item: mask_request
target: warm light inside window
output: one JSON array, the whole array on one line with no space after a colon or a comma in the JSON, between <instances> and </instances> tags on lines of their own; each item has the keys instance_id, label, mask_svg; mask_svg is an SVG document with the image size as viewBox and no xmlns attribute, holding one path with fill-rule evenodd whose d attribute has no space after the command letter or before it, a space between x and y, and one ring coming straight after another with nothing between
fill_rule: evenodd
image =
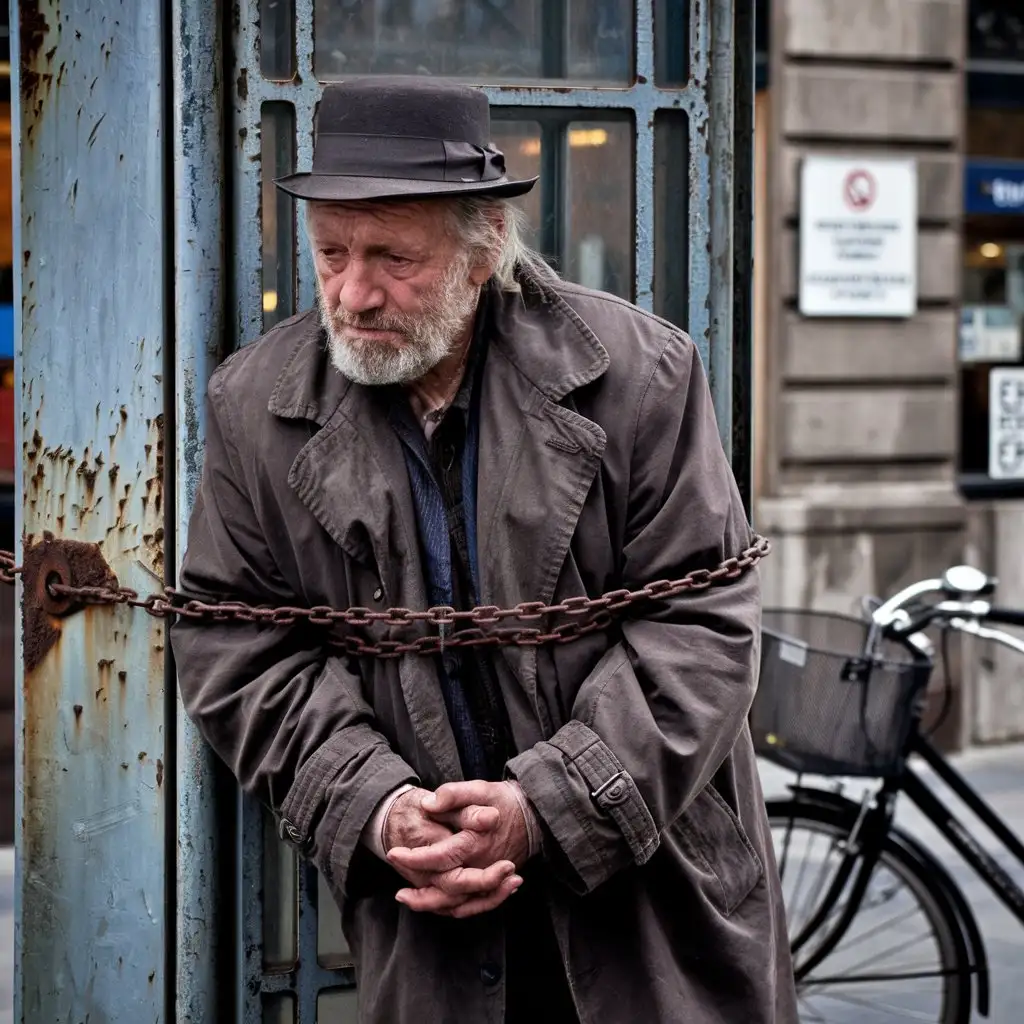
<instances>
[{"instance_id":1,"label":"warm light inside window","mask_svg":"<svg viewBox=\"0 0 1024 1024\"><path fill-rule=\"evenodd\" d=\"M569 146L573 148L598 147L606 145L608 138L608 131L602 128L591 128L589 129L574 129L569 131L568 136ZM541 154L541 140L537 138L526 138L518 146L521 155L535 157Z\"/></svg>"},{"instance_id":2,"label":"warm light inside window","mask_svg":"<svg viewBox=\"0 0 1024 1024\"><path fill-rule=\"evenodd\" d=\"M597 128L595 129L583 129L571 130L569 133L569 143L571 147L597 147L605 145L608 139L608 132L604 129Z\"/></svg>"},{"instance_id":3,"label":"warm light inside window","mask_svg":"<svg viewBox=\"0 0 1024 1024\"><path fill-rule=\"evenodd\" d=\"M988 242L980 246L980 254L987 259L996 259L1002 254L1002 247L996 243Z\"/></svg>"},{"instance_id":4,"label":"warm light inside window","mask_svg":"<svg viewBox=\"0 0 1024 1024\"><path fill-rule=\"evenodd\" d=\"M266 313L272 313L276 311L278 304L278 297L277 292L272 290L263 292L263 311Z\"/></svg>"}]
</instances>

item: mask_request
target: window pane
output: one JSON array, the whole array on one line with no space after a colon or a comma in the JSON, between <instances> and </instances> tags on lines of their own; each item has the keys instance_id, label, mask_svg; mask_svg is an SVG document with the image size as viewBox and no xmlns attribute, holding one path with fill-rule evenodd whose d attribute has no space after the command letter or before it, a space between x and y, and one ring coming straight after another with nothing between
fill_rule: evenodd
<instances>
[{"instance_id":1,"label":"window pane","mask_svg":"<svg viewBox=\"0 0 1024 1024\"><path fill-rule=\"evenodd\" d=\"M291 80L295 73L295 23L294 0L260 0L260 58L262 75L270 80Z\"/></svg>"},{"instance_id":2,"label":"window pane","mask_svg":"<svg viewBox=\"0 0 1024 1024\"><path fill-rule=\"evenodd\" d=\"M320 80L361 73L433 74L496 82L551 79L580 81L627 82L632 72L633 0L377 0L315 0L315 71Z\"/></svg>"},{"instance_id":3,"label":"window pane","mask_svg":"<svg viewBox=\"0 0 1024 1024\"><path fill-rule=\"evenodd\" d=\"M320 994L317 1001L317 1024L357 1024L357 994L355 988L325 991Z\"/></svg>"},{"instance_id":4,"label":"window pane","mask_svg":"<svg viewBox=\"0 0 1024 1024\"><path fill-rule=\"evenodd\" d=\"M297 860L294 850L278 838L275 818L265 806L262 810L263 820L263 952L264 969L269 972L292 970L298 958L297 945Z\"/></svg>"},{"instance_id":5,"label":"window pane","mask_svg":"<svg viewBox=\"0 0 1024 1024\"><path fill-rule=\"evenodd\" d=\"M585 286L611 292L629 300L633 297L634 216L633 201L634 163L633 150L634 130L631 121L574 121L568 124L563 143L566 167L565 183L566 243L563 266L566 277Z\"/></svg>"},{"instance_id":6,"label":"window pane","mask_svg":"<svg viewBox=\"0 0 1024 1024\"><path fill-rule=\"evenodd\" d=\"M541 175L541 154L542 136L540 123L532 120L493 120L492 125L492 141L505 155L507 175L513 179L524 179ZM514 201L524 209L528 219L530 230L526 239L528 246L543 250L539 236L542 212L541 196L544 189L544 182L540 180L528 194Z\"/></svg>"},{"instance_id":7,"label":"window pane","mask_svg":"<svg viewBox=\"0 0 1024 1024\"><path fill-rule=\"evenodd\" d=\"M686 85L689 73L689 0L654 0L655 81L657 85L664 87Z\"/></svg>"},{"instance_id":8,"label":"window pane","mask_svg":"<svg viewBox=\"0 0 1024 1024\"><path fill-rule=\"evenodd\" d=\"M337 969L352 965L352 957L341 927L341 914L326 882L318 872L316 876L317 892L317 958L320 965L328 969Z\"/></svg>"},{"instance_id":9,"label":"window pane","mask_svg":"<svg viewBox=\"0 0 1024 1024\"><path fill-rule=\"evenodd\" d=\"M293 172L295 168L295 118L293 105L282 102L269 102L262 105L261 162L262 176L262 225L263 327L265 331L295 313L295 232L292 199L274 186L273 179Z\"/></svg>"},{"instance_id":10,"label":"window pane","mask_svg":"<svg viewBox=\"0 0 1024 1024\"><path fill-rule=\"evenodd\" d=\"M688 315L689 244L688 205L689 132L686 115L677 111L660 111L655 116L655 150L654 215L655 221L653 299L655 312L683 329L687 329Z\"/></svg>"},{"instance_id":11,"label":"window pane","mask_svg":"<svg viewBox=\"0 0 1024 1024\"><path fill-rule=\"evenodd\" d=\"M284 993L272 994L263 996L263 1009L262 1018L263 1024L295 1024L296 1017L295 1008L295 999L293 995Z\"/></svg>"}]
</instances>

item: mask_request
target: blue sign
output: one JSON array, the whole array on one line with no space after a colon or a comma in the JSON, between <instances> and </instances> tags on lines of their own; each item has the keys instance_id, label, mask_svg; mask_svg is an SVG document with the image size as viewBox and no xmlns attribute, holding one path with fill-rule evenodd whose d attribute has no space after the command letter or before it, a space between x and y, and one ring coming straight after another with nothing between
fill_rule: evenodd
<instances>
[{"instance_id":1,"label":"blue sign","mask_svg":"<svg viewBox=\"0 0 1024 1024\"><path fill-rule=\"evenodd\" d=\"M0 305L0 360L14 360L14 314L13 306L7 305Z\"/></svg>"},{"instance_id":2,"label":"blue sign","mask_svg":"<svg viewBox=\"0 0 1024 1024\"><path fill-rule=\"evenodd\" d=\"M964 207L965 213L988 214L1011 214L1024 215L1024 162L987 162L967 161L964 180L965 186Z\"/></svg>"}]
</instances>

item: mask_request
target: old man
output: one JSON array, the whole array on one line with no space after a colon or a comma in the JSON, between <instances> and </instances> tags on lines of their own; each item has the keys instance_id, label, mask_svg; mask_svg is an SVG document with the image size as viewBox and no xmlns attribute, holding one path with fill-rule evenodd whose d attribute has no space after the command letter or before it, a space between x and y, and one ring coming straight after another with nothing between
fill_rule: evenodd
<instances>
[{"instance_id":1,"label":"old man","mask_svg":"<svg viewBox=\"0 0 1024 1024\"><path fill-rule=\"evenodd\" d=\"M796 1020L784 914L746 716L754 693L758 661L759 583L753 568L728 583L620 608L565 644L458 645L465 620L408 626L390 619L332 631L318 625L176 624L172 637L186 709L244 787L274 809L286 839L315 863L333 890L356 961L360 1020L373 1024L656 1024L789 1024ZM681 330L618 298L563 282L523 243L522 213L511 201L535 182L510 179L490 136L488 103L480 91L440 80L375 77L328 85L320 103L312 170L277 182L305 202L319 307L288 320L223 363L209 385L205 469L189 532L181 589L208 600L376 610L555 603L705 571L751 548L752 536L716 428L708 388L694 345ZM441 632L431 651L381 658L382 643Z\"/></svg>"}]
</instances>

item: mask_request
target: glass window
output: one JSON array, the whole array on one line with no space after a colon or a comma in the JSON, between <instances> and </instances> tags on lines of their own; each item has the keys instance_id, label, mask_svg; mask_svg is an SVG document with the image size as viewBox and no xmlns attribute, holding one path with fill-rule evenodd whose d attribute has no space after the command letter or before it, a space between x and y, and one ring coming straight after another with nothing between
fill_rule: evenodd
<instances>
[{"instance_id":1,"label":"glass window","mask_svg":"<svg viewBox=\"0 0 1024 1024\"><path fill-rule=\"evenodd\" d=\"M295 283L296 277L294 204L290 197L275 187L273 179L293 172L295 168L295 117L293 104L275 101L263 103L261 124L263 327L265 332L281 321L295 313Z\"/></svg>"},{"instance_id":2,"label":"glass window","mask_svg":"<svg viewBox=\"0 0 1024 1024\"><path fill-rule=\"evenodd\" d=\"M357 993L354 989L338 989L321 992L317 1001L317 1024L357 1024Z\"/></svg>"},{"instance_id":3,"label":"glass window","mask_svg":"<svg viewBox=\"0 0 1024 1024\"><path fill-rule=\"evenodd\" d=\"M655 234L653 296L655 313L684 329L688 324L689 278L689 189L688 184L689 162L689 121L682 111L658 111L655 116L654 156L655 160L654 208Z\"/></svg>"},{"instance_id":4,"label":"glass window","mask_svg":"<svg viewBox=\"0 0 1024 1024\"><path fill-rule=\"evenodd\" d=\"M633 125L631 120L609 120L607 111L601 120L580 120L576 111L531 111L535 119L527 120L522 112L499 111L491 135L506 155L507 172L515 178L540 175L541 181L523 200L533 231L532 245L545 255L564 276L580 284L633 298Z\"/></svg>"},{"instance_id":5,"label":"glass window","mask_svg":"<svg viewBox=\"0 0 1024 1024\"><path fill-rule=\"evenodd\" d=\"M1024 18L1019 0L969 0L969 54L972 59L1007 61L1024 61Z\"/></svg>"},{"instance_id":6,"label":"glass window","mask_svg":"<svg viewBox=\"0 0 1024 1024\"><path fill-rule=\"evenodd\" d=\"M689 4L673 0L654 0L655 81L659 87L675 87L685 85L689 74Z\"/></svg>"},{"instance_id":7,"label":"glass window","mask_svg":"<svg viewBox=\"0 0 1024 1024\"><path fill-rule=\"evenodd\" d=\"M1024 109L1007 106L1008 94L999 106L971 106L966 121L967 158L964 177L963 255L958 335L960 415L959 471L961 488L967 496L1024 495L1024 450L1018 452L1020 432L1015 429L998 430L1000 411L993 403L993 388L998 392L1004 382L1019 379L1024 369ZM1013 369L1012 375L999 372Z\"/></svg>"},{"instance_id":8,"label":"glass window","mask_svg":"<svg viewBox=\"0 0 1024 1024\"><path fill-rule=\"evenodd\" d=\"M261 73L269 80L290 81L295 75L295 23L294 0L260 0L260 53Z\"/></svg>"},{"instance_id":9,"label":"glass window","mask_svg":"<svg viewBox=\"0 0 1024 1024\"><path fill-rule=\"evenodd\" d=\"M1024 365L1024 216L988 217L965 217L965 247L963 277L963 305L960 312L959 345L962 413L961 417L960 466L965 492L992 490L991 479L998 479L1001 491L1019 493L1024 490L1024 456L1012 471L992 465L991 427L993 422L990 398L994 370Z\"/></svg>"},{"instance_id":10,"label":"glass window","mask_svg":"<svg viewBox=\"0 0 1024 1024\"><path fill-rule=\"evenodd\" d=\"M317 960L320 965L328 969L336 969L353 965L350 949L341 928L341 914L326 882L321 875L316 874L317 896Z\"/></svg>"},{"instance_id":11,"label":"glass window","mask_svg":"<svg viewBox=\"0 0 1024 1024\"><path fill-rule=\"evenodd\" d=\"M296 1017L295 997L289 993L266 994L263 998L263 1007L262 1020L263 1024L294 1024Z\"/></svg>"},{"instance_id":12,"label":"glass window","mask_svg":"<svg viewBox=\"0 0 1024 1024\"><path fill-rule=\"evenodd\" d=\"M278 838L276 820L268 808L260 807L263 821L263 955L264 969L268 972L290 971L298 960L297 939L297 860L294 850Z\"/></svg>"},{"instance_id":13,"label":"glass window","mask_svg":"<svg viewBox=\"0 0 1024 1024\"><path fill-rule=\"evenodd\" d=\"M626 83L632 73L633 2L627 0L379 0L315 0L315 72L321 80L354 74L433 74L490 82L555 79L588 82Z\"/></svg>"}]
</instances>

